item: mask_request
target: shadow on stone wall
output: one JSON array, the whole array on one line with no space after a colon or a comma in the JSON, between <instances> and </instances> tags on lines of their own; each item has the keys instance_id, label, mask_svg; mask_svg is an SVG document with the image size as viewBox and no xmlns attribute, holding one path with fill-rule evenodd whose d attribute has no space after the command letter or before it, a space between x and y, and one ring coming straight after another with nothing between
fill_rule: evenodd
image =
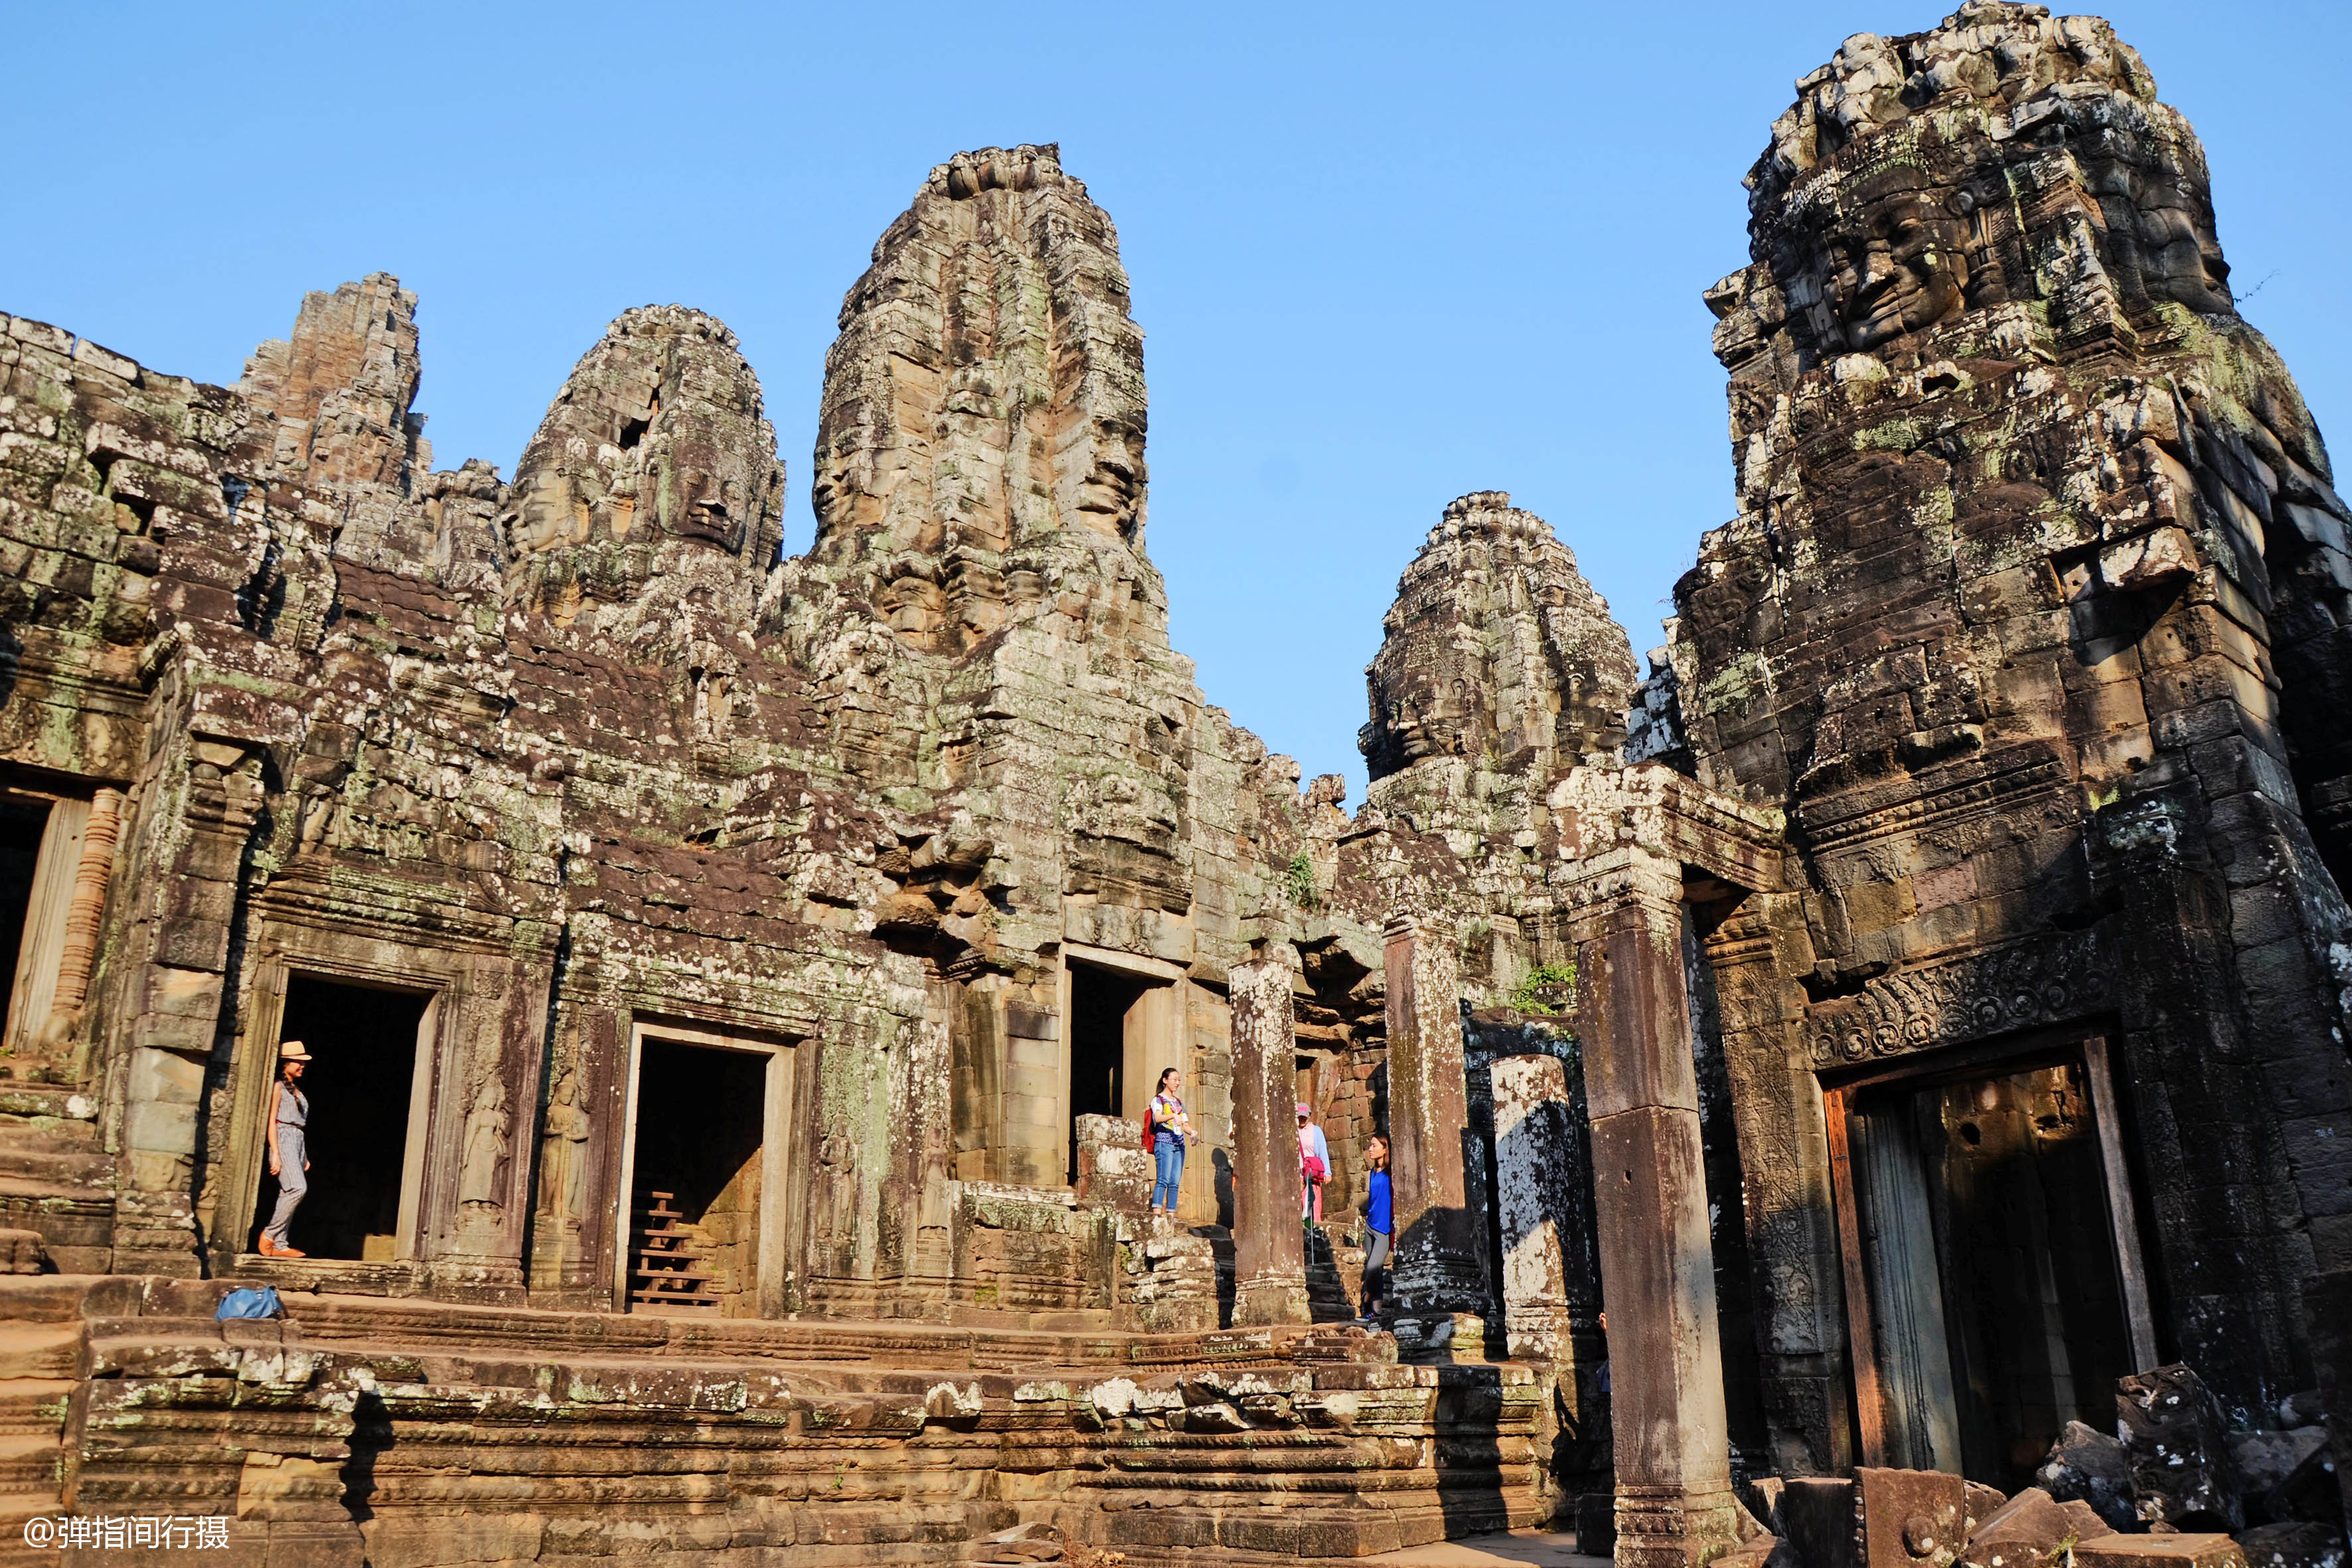
<instances>
[{"instance_id":1,"label":"shadow on stone wall","mask_svg":"<svg viewBox=\"0 0 2352 1568\"><path fill-rule=\"evenodd\" d=\"M1436 1411L1433 1464L1439 1475L1439 1497L1448 1540L1508 1530L1509 1522L1504 1492L1501 1447L1495 1434L1503 1405L1500 1374L1490 1367L1463 1366L1444 1370Z\"/></svg>"}]
</instances>

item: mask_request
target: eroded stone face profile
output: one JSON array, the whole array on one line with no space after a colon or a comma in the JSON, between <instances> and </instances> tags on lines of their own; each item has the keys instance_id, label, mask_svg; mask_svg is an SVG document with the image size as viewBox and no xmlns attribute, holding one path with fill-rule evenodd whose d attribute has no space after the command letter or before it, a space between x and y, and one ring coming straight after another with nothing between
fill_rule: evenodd
<instances>
[{"instance_id":1,"label":"eroded stone face profile","mask_svg":"<svg viewBox=\"0 0 2352 1568\"><path fill-rule=\"evenodd\" d=\"M0 1512L57 1528L163 1512L214 1518L251 1561L572 1563L636 1549L675 1561L1105 1565L1351 1559L1552 1521L1628 1568L1925 1568L2075 1553L2081 1568L2323 1561L2328 1432L2352 1432L2352 521L2291 375L2231 299L2197 139L2105 22L1980 0L1915 36L1857 35L1802 81L1749 175L1748 264L1706 292L1727 381L1736 511L1704 537L1647 672L1569 545L1590 535L1479 489L1447 503L1402 571L1366 678L1364 805L1232 721L1170 641L1168 591L1148 553L1143 346L1112 224L1048 144L961 152L930 172L844 299L821 392L806 552L783 553L785 477L756 376L726 326L682 305L625 311L572 368L515 468L435 468L418 396L417 300L384 273L311 296L233 390L166 375L46 323L0 316ZM310 1187L283 1181L291 1041ZM296 1316L224 1324L228 1290L267 1284Z\"/></svg>"}]
</instances>

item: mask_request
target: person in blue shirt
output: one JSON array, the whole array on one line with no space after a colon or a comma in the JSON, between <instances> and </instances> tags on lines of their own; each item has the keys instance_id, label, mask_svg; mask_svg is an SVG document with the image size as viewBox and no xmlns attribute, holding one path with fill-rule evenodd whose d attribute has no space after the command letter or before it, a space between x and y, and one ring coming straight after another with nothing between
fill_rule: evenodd
<instances>
[{"instance_id":1,"label":"person in blue shirt","mask_svg":"<svg viewBox=\"0 0 2352 1568\"><path fill-rule=\"evenodd\" d=\"M1374 1321L1385 1300L1393 1226L1388 1139L1375 1133L1367 1143L1366 1157L1369 1173L1364 1210L1367 1221L1368 1239L1360 1293L1362 1307L1358 1321L1369 1324Z\"/></svg>"}]
</instances>

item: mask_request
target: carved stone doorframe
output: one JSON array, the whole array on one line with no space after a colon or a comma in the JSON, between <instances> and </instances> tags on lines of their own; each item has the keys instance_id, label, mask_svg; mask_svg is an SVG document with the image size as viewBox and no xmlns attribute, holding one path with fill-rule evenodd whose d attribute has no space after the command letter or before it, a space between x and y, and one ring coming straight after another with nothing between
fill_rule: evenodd
<instances>
[{"instance_id":1,"label":"carved stone doorframe","mask_svg":"<svg viewBox=\"0 0 2352 1568\"><path fill-rule=\"evenodd\" d=\"M2062 1065L2081 1066L2099 1145L2110 1240L2132 1355L2137 1366L2155 1365L2160 1358L2137 1220L2137 1204L2128 1173L2108 1040L2104 1033L2061 1029L2003 1041L1882 1060L1863 1070L1838 1076L1822 1088L1862 1464L1879 1468L1898 1462L1888 1430L1887 1396L1880 1354L1882 1333L1872 1300L1851 1132L1854 1097L1868 1089L1919 1088Z\"/></svg>"},{"instance_id":2,"label":"carved stone doorframe","mask_svg":"<svg viewBox=\"0 0 2352 1568\"><path fill-rule=\"evenodd\" d=\"M411 1079L394 1245L394 1260L406 1266L424 1262L433 1252L423 1210L433 1146L432 1132L453 1010L446 1003L455 979L450 974L340 964L326 957L268 958L257 965L232 1062L229 1127L213 1129L214 1138L226 1137L208 1246L216 1273L232 1271L257 1219L259 1178L266 1158L269 1088L275 1081L288 984L297 975L338 984L424 997Z\"/></svg>"},{"instance_id":3,"label":"carved stone doorframe","mask_svg":"<svg viewBox=\"0 0 2352 1568\"><path fill-rule=\"evenodd\" d=\"M614 1194L613 1310L628 1311L638 1104L644 1047L650 1040L763 1057L760 1196L754 1292L761 1318L784 1317L794 1271L793 1162L797 1040L717 1032L697 1025L641 1018L632 1020L624 1094L619 1178Z\"/></svg>"},{"instance_id":4,"label":"carved stone doorframe","mask_svg":"<svg viewBox=\"0 0 2352 1568\"><path fill-rule=\"evenodd\" d=\"M1053 1122L1058 1140L1052 1170L1063 1170L1069 1159L1070 1080L1074 1035L1073 965L1081 965L1116 974L1144 986L1125 1024L1120 1116L1139 1122L1160 1072L1170 1066L1179 1068L1189 1084L1194 1074L1187 1026L1190 986L1186 966L1161 958L1066 940L1062 943L1057 986L1060 1059L1054 1081L1059 1101ZM1187 1179L1184 1196L1195 1196L1194 1183ZM1188 1167L1208 1163L1203 1160L1187 1162Z\"/></svg>"}]
</instances>

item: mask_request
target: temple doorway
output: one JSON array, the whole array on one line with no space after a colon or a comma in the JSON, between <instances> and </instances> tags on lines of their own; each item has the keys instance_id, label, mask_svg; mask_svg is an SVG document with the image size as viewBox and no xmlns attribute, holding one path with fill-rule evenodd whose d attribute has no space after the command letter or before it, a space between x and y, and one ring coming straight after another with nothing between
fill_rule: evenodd
<instances>
[{"instance_id":1,"label":"temple doorway","mask_svg":"<svg viewBox=\"0 0 2352 1568\"><path fill-rule=\"evenodd\" d=\"M1069 964L1068 1129L1066 1181L1076 1181L1076 1118L1085 1115L1117 1117L1126 1114L1131 1099L1139 1110L1152 1090L1149 1083L1130 1083L1129 1065L1136 1026L1131 1021L1146 994L1157 988L1149 979L1075 961Z\"/></svg>"},{"instance_id":2,"label":"temple doorway","mask_svg":"<svg viewBox=\"0 0 2352 1568\"><path fill-rule=\"evenodd\" d=\"M431 994L351 984L297 973L288 978L278 1042L302 1040L312 1058L300 1083L310 1105L307 1130L310 1190L288 1228L289 1244L316 1258L388 1262L413 1256L416 1199L422 1158L422 1091L429 1075L419 1069L429 1059ZM268 1102L264 1103L259 1191L246 1249L252 1251L278 1201L278 1183L268 1173ZM274 1044L269 1070L278 1071Z\"/></svg>"},{"instance_id":3,"label":"temple doorway","mask_svg":"<svg viewBox=\"0 0 2352 1568\"><path fill-rule=\"evenodd\" d=\"M37 1079L58 1063L47 1059L70 1033L84 998L92 949L85 942L72 980L63 977L71 910L78 897L104 897L105 866L93 885L81 863L94 805L89 797L52 795L31 788L0 789L0 963L7 989L0 1048L15 1077ZM104 845L113 844L111 813Z\"/></svg>"},{"instance_id":4,"label":"temple doorway","mask_svg":"<svg viewBox=\"0 0 2352 1568\"><path fill-rule=\"evenodd\" d=\"M1336 1051L1319 1050L1297 1050L1294 1055L1294 1081L1297 1103L1307 1104L1318 1126L1324 1122L1328 1104L1337 1093L1340 1062Z\"/></svg>"},{"instance_id":5,"label":"temple doorway","mask_svg":"<svg viewBox=\"0 0 2352 1568\"><path fill-rule=\"evenodd\" d=\"M9 989L7 1004L0 1008L0 1016L14 1017L23 978L21 974L25 931L50 808L47 802L0 795L0 963L5 963Z\"/></svg>"},{"instance_id":6,"label":"temple doorway","mask_svg":"<svg viewBox=\"0 0 2352 1568\"><path fill-rule=\"evenodd\" d=\"M639 1034L634 1067L626 1164L620 1289L627 1310L752 1318L780 1310L782 1251L776 1220L783 1187L782 1121L788 1055L778 1046L667 1029Z\"/></svg>"},{"instance_id":7,"label":"temple doorway","mask_svg":"<svg viewBox=\"0 0 2352 1568\"><path fill-rule=\"evenodd\" d=\"M1854 1352L1872 1364L1859 1383L1866 1451L1879 1415L1875 1464L1952 1470L2011 1492L2031 1484L2032 1471L2070 1419L2104 1428L2113 1418L2116 1381L2140 1364L2139 1346L2152 1347L2139 1252L2102 1042L2087 1048L1887 1083L1843 1094L1847 1155L1841 1213L1850 1266L1859 1263L1866 1301L1848 1280L1849 1310L1861 1325Z\"/></svg>"}]
</instances>

